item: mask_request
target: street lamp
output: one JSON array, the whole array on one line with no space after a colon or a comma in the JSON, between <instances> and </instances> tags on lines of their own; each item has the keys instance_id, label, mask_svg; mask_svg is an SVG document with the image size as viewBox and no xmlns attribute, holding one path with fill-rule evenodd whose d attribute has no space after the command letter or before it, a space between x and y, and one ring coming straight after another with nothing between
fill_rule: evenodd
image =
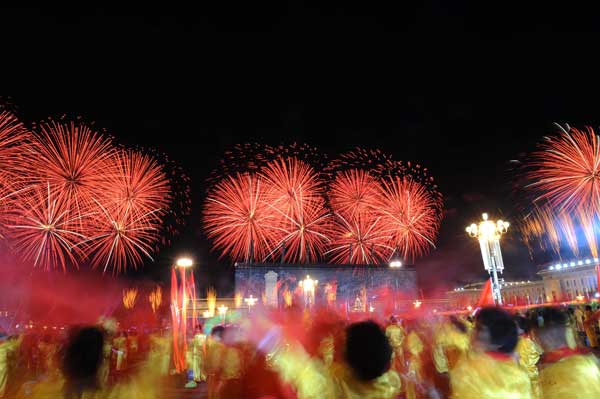
<instances>
[{"instance_id":1,"label":"street lamp","mask_svg":"<svg viewBox=\"0 0 600 399\"><path fill-rule=\"evenodd\" d=\"M390 262L389 265L390 268L401 268L402 266L402 262L399 260L394 260Z\"/></svg>"},{"instance_id":2,"label":"street lamp","mask_svg":"<svg viewBox=\"0 0 600 399\"><path fill-rule=\"evenodd\" d=\"M315 289L318 283L318 280L313 280L308 274L305 279L299 282L299 286L303 289L304 292L305 306L308 307L314 304L315 300Z\"/></svg>"},{"instance_id":3,"label":"street lamp","mask_svg":"<svg viewBox=\"0 0 600 399\"><path fill-rule=\"evenodd\" d=\"M491 275L492 283L492 291L495 303L501 306L502 300L500 289L500 284L498 280L498 272L502 273L504 268L500 247L500 239L502 235L506 233L509 226L508 222L500 220L495 222L488 219L487 213L482 213L483 220L476 224L474 223L467 227L466 231L470 236L478 239L480 244L484 266L485 270Z\"/></svg>"},{"instance_id":4,"label":"street lamp","mask_svg":"<svg viewBox=\"0 0 600 399\"><path fill-rule=\"evenodd\" d=\"M228 307L224 305L220 305L217 309L218 309L218 312L222 319L222 324L224 324L227 311L228 311Z\"/></svg>"},{"instance_id":5,"label":"street lamp","mask_svg":"<svg viewBox=\"0 0 600 399\"><path fill-rule=\"evenodd\" d=\"M176 266L182 268L189 268L193 266L193 261L191 258L185 257L180 257L182 258L178 258L176 262Z\"/></svg>"},{"instance_id":6,"label":"street lamp","mask_svg":"<svg viewBox=\"0 0 600 399\"><path fill-rule=\"evenodd\" d=\"M251 294L249 298L245 298L244 301L247 305L248 307L248 311L250 312L252 307L255 305L258 299L254 297L253 296Z\"/></svg>"}]
</instances>

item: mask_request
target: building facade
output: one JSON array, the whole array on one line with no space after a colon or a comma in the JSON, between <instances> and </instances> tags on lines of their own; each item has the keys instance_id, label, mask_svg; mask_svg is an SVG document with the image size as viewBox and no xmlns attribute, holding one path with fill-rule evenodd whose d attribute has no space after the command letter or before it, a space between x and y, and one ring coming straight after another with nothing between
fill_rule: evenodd
<instances>
[{"instance_id":1,"label":"building facade","mask_svg":"<svg viewBox=\"0 0 600 399\"><path fill-rule=\"evenodd\" d=\"M590 300L598 297L598 281L596 267L600 264L598 259L585 258L565 262L544 264L539 267L537 274L540 278L535 280L509 281L501 280L501 292L504 304L521 305L533 305L551 302L564 302L576 300ZM475 305L480 297L485 282L475 283L456 288L447 294L453 306L460 308Z\"/></svg>"}]
</instances>

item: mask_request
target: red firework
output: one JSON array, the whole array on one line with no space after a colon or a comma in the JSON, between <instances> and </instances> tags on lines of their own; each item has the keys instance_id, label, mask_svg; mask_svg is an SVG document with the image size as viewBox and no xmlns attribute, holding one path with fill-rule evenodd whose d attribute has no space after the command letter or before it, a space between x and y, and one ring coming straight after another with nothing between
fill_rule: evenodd
<instances>
[{"instance_id":1,"label":"red firework","mask_svg":"<svg viewBox=\"0 0 600 399\"><path fill-rule=\"evenodd\" d=\"M68 263L77 265L77 258L83 256L83 251L79 245L85 238L80 227L80 216L72 216L67 203L60 198L54 197L50 185L27 191L17 203L13 217L9 225L11 229L11 237L19 254L23 259L32 261L34 265L48 269L60 267L65 270Z\"/></svg>"},{"instance_id":2,"label":"red firework","mask_svg":"<svg viewBox=\"0 0 600 399\"><path fill-rule=\"evenodd\" d=\"M141 215L149 215L153 220L165 214L168 208L171 195L169 182L157 161L151 157L135 151L122 151L114 155L115 170L116 176L107 176L112 180L105 185L107 189L104 198L111 203L115 203L120 208L119 212L131 215L135 218Z\"/></svg>"},{"instance_id":3,"label":"red firework","mask_svg":"<svg viewBox=\"0 0 600 399\"><path fill-rule=\"evenodd\" d=\"M143 262L144 256L151 260L154 244L158 238L158 219L154 219L154 214L158 212L157 210L136 213L129 209L124 209L118 206L107 208L94 199L98 210L86 228L90 237L81 244L87 245L86 252L92 256L91 264L93 268L102 267L104 273L110 266L115 273L120 273L128 267L135 268Z\"/></svg>"},{"instance_id":4,"label":"red firework","mask_svg":"<svg viewBox=\"0 0 600 399\"><path fill-rule=\"evenodd\" d=\"M392 236L390 244L396 248L402 257L411 259L425 254L432 248L436 248L434 243L440 224L440 204L421 183L416 182L407 177L388 178L382 182L382 191L377 209L382 218L384 226L383 231Z\"/></svg>"},{"instance_id":5,"label":"red firework","mask_svg":"<svg viewBox=\"0 0 600 399\"><path fill-rule=\"evenodd\" d=\"M106 183L116 176L112 159L114 151L110 140L93 131L85 125L73 122L63 123L49 121L40 124L34 142L35 155L31 158L32 182L45 184L49 183L52 190L52 196L56 198L73 212L79 215L87 213L89 207L94 207L94 201L103 196L107 189Z\"/></svg>"},{"instance_id":6,"label":"red firework","mask_svg":"<svg viewBox=\"0 0 600 399\"><path fill-rule=\"evenodd\" d=\"M214 240L214 247L222 251L222 256L229 255L233 260L248 262L258 259L262 259L268 255L273 244L276 240L273 236L281 233L274 229L276 218L273 209L266 204L265 199L269 190L263 179L252 174L238 174L223 179L209 194L204 209L204 226L208 237Z\"/></svg>"},{"instance_id":7,"label":"red firework","mask_svg":"<svg viewBox=\"0 0 600 399\"><path fill-rule=\"evenodd\" d=\"M315 261L321 258L329 242L330 224L329 219L330 215L324 204L324 200L305 200L297 206L297 210L290 215L286 215L276 207L272 208L275 212L278 221L274 228L280 234L274 234L276 237L275 245L267 257L274 255L279 249L284 255L283 259L287 262L294 263L301 263Z\"/></svg>"},{"instance_id":8,"label":"red firework","mask_svg":"<svg viewBox=\"0 0 600 399\"><path fill-rule=\"evenodd\" d=\"M553 137L549 137L539 145L539 150L532 154L529 164L530 170L527 175L531 183L527 187L532 188L537 194L535 201L548 201L552 206L562 210L571 211L580 206L589 207L597 214L600 209L600 141L593 129L588 127L584 131L573 128L561 129L560 135Z\"/></svg>"},{"instance_id":9,"label":"red firework","mask_svg":"<svg viewBox=\"0 0 600 399\"><path fill-rule=\"evenodd\" d=\"M365 212L374 210L376 206L379 193L381 189L379 182L367 172L363 170L352 169L352 170L341 172L336 176L330 187L329 197L331 206L335 212L345 215L350 218L357 214L361 214Z\"/></svg>"},{"instance_id":10,"label":"red firework","mask_svg":"<svg viewBox=\"0 0 600 399\"><path fill-rule=\"evenodd\" d=\"M277 238L274 250L285 247L285 259L294 262L305 262L314 261L319 258L328 240L327 235L329 223L322 193L322 183L317 172L310 165L293 157L279 158L268 164L261 174L270 187L264 199L277 219L274 225L280 234Z\"/></svg>"},{"instance_id":11,"label":"red firework","mask_svg":"<svg viewBox=\"0 0 600 399\"><path fill-rule=\"evenodd\" d=\"M340 214L336 214L335 222L332 234L332 242L330 248L326 253L331 256L331 260L335 263L344 264L378 264L387 261L394 249L389 243L392 238L391 234L385 232L381 217L374 216L375 213L367 212L362 214L356 214L352 217L347 219Z\"/></svg>"}]
</instances>

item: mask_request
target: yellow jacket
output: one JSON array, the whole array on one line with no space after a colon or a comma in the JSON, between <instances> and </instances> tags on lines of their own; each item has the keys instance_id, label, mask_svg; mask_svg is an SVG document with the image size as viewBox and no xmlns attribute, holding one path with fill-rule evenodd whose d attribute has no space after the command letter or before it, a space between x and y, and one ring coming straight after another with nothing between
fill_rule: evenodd
<instances>
[{"instance_id":1,"label":"yellow jacket","mask_svg":"<svg viewBox=\"0 0 600 399\"><path fill-rule=\"evenodd\" d=\"M600 371L598 361L592 354L584 354L577 350L565 348L545 355L544 362L540 368L540 375L539 377L542 395L543 399L575 398L578 399L595 399L600 398Z\"/></svg>"},{"instance_id":2,"label":"yellow jacket","mask_svg":"<svg viewBox=\"0 0 600 399\"><path fill-rule=\"evenodd\" d=\"M398 395L401 385L400 379L396 372L390 370L374 380L366 382L358 380L346 365L334 363L329 368L320 360L312 358L299 346L291 346L280 349L269 356L269 362L271 366L280 376L282 380L294 387L299 399L316 398L331 399L357 399L361 398L370 399L392 399Z\"/></svg>"},{"instance_id":3,"label":"yellow jacket","mask_svg":"<svg viewBox=\"0 0 600 399\"><path fill-rule=\"evenodd\" d=\"M530 380L526 372L520 368L516 360L507 354L493 353L471 352L461 358L450 372L451 397L456 399L532 399Z\"/></svg>"}]
</instances>

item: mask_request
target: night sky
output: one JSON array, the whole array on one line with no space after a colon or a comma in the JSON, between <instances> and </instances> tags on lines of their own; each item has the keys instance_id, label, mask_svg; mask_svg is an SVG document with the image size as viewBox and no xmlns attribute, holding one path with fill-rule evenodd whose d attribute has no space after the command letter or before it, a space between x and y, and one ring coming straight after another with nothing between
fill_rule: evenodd
<instances>
[{"instance_id":1,"label":"night sky","mask_svg":"<svg viewBox=\"0 0 600 399\"><path fill-rule=\"evenodd\" d=\"M240 142L290 143L306 141L331 156L358 146L383 148L397 159L416 161L429 168L444 195L446 211L437 250L416 262L423 289L485 277L477 244L464 233L464 226L478 219L483 210L511 221L518 217L511 193L511 177L508 161L531 149L544 134L554 133L553 122L598 126L599 117L597 56L600 26L594 10L529 2L402 2L391 8L370 4L380 2L310 1L206 2L192 8L172 1L137 8L80 6L73 8L0 8L2 47L2 95L9 97L23 121L32 122L48 116L80 116L113 134L118 142L153 147L177 159L192 178L193 211L189 224L171 247L162 251L156 264L146 264L139 276L162 277L175 254L190 249L200 265L203 283L227 289L232 268L217 262L200 230L200 211L207 177L226 149ZM508 276L529 277L535 274L535 265L514 230L502 244Z\"/></svg>"}]
</instances>

